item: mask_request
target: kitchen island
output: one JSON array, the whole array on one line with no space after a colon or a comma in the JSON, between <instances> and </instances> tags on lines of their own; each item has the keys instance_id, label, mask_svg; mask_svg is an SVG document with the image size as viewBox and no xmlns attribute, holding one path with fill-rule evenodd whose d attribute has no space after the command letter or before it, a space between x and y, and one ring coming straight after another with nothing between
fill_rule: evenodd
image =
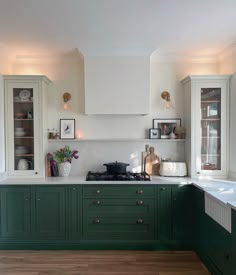
<instances>
[{"instance_id":1,"label":"kitchen island","mask_svg":"<svg viewBox=\"0 0 236 275\"><path fill-rule=\"evenodd\" d=\"M148 182L106 182L85 181L85 177L69 177L67 178L48 178L44 180L18 180L8 179L1 181L0 188L0 249L118 249L195 250L213 274L231 274L231 268L235 258L236 230L236 216L233 202L227 202L225 196L222 192L228 190L234 190L234 183L202 180L193 182L190 178L170 178L154 177ZM228 207L232 213L232 230L229 232L205 212L205 198L206 194ZM224 195L224 201L219 199Z\"/></svg>"}]
</instances>

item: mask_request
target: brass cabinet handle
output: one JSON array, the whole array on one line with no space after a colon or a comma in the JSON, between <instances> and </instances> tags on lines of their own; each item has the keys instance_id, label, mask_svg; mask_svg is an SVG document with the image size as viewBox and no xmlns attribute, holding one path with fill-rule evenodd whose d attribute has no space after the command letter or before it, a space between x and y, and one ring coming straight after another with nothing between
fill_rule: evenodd
<instances>
[{"instance_id":1,"label":"brass cabinet handle","mask_svg":"<svg viewBox=\"0 0 236 275\"><path fill-rule=\"evenodd\" d=\"M96 193L99 194L102 192L98 189L97 191L96 189Z\"/></svg>"},{"instance_id":2,"label":"brass cabinet handle","mask_svg":"<svg viewBox=\"0 0 236 275\"><path fill-rule=\"evenodd\" d=\"M140 219L137 219L136 223L139 224L143 224L144 223L143 219L139 218Z\"/></svg>"},{"instance_id":3,"label":"brass cabinet handle","mask_svg":"<svg viewBox=\"0 0 236 275\"><path fill-rule=\"evenodd\" d=\"M101 201L97 200L99 201L94 201L93 204L98 205L102 204L101 203Z\"/></svg>"},{"instance_id":4,"label":"brass cabinet handle","mask_svg":"<svg viewBox=\"0 0 236 275\"><path fill-rule=\"evenodd\" d=\"M94 225L95 224L99 224L101 222L99 218L97 218L93 220Z\"/></svg>"},{"instance_id":5,"label":"brass cabinet handle","mask_svg":"<svg viewBox=\"0 0 236 275\"><path fill-rule=\"evenodd\" d=\"M139 205L143 205L144 203L144 202L140 200L141 201L137 201L136 204Z\"/></svg>"},{"instance_id":6,"label":"brass cabinet handle","mask_svg":"<svg viewBox=\"0 0 236 275\"><path fill-rule=\"evenodd\" d=\"M136 190L136 194L143 194L145 192L142 190Z\"/></svg>"}]
</instances>

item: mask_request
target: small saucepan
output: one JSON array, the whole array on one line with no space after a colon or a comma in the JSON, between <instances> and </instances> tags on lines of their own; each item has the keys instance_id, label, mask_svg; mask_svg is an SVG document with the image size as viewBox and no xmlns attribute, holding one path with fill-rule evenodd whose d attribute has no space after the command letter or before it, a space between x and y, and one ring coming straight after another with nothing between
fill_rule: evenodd
<instances>
[{"instance_id":1,"label":"small saucepan","mask_svg":"<svg viewBox=\"0 0 236 275\"><path fill-rule=\"evenodd\" d=\"M117 162L107 163L103 164L105 165L107 169L107 173L113 175L121 174L125 174L126 172L126 168L130 165L125 163L119 162L115 161Z\"/></svg>"}]
</instances>

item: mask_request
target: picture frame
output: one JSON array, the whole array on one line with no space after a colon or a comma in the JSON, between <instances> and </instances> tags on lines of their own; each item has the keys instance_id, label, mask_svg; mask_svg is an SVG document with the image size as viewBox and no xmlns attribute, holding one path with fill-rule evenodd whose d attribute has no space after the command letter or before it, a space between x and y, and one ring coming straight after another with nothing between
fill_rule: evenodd
<instances>
[{"instance_id":1,"label":"picture frame","mask_svg":"<svg viewBox=\"0 0 236 275\"><path fill-rule=\"evenodd\" d=\"M161 130L161 139L166 139L170 138L169 136L171 132L174 132L176 127L181 127L181 119L179 118L175 119L153 119L153 128L155 129L160 128Z\"/></svg>"},{"instance_id":2,"label":"picture frame","mask_svg":"<svg viewBox=\"0 0 236 275\"><path fill-rule=\"evenodd\" d=\"M60 139L75 139L75 119L60 119Z\"/></svg>"},{"instance_id":3,"label":"picture frame","mask_svg":"<svg viewBox=\"0 0 236 275\"><path fill-rule=\"evenodd\" d=\"M150 128L149 131L149 139L160 139L161 137L161 129L159 128Z\"/></svg>"}]
</instances>

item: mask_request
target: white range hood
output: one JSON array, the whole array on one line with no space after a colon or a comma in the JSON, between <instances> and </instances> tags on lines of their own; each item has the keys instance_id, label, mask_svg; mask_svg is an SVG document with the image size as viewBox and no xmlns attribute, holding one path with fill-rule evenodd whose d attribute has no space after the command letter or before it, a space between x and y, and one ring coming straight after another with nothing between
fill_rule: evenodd
<instances>
[{"instance_id":1,"label":"white range hood","mask_svg":"<svg viewBox=\"0 0 236 275\"><path fill-rule=\"evenodd\" d=\"M144 115L149 113L150 103L150 57L148 56L87 56L84 58L85 66L85 114L127 114Z\"/></svg>"}]
</instances>

